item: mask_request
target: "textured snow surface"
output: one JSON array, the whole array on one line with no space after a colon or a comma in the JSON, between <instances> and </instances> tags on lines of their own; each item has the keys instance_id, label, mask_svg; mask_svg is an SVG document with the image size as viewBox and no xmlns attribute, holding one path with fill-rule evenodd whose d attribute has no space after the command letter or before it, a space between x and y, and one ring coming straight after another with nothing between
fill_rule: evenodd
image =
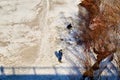
<instances>
[{"instance_id":1,"label":"textured snow surface","mask_svg":"<svg viewBox=\"0 0 120 80\"><path fill-rule=\"evenodd\" d=\"M63 37L67 39L69 44L69 38L72 39L68 33L66 27L70 22L74 27L78 27L78 19L77 15L78 13L78 9L77 5L79 2L79 0L0 0L0 52L0 65L4 67L4 74L9 76L1 76L2 79L7 80L36 80L62 80L79 79L81 76L79 70L81 66L77 65L74 65L77 63L73 60L77 58L75 57L72 58L72 54L70 54L71 58L67 54L72 53L67 51L66 47L72 48L73 47L66 44L65 46L65 44L60 41L61 36L65 36ZM54 52L59 49L63 49L63 58L62 63L58 62L56 56L55 58ZM71 44L74 44L74 41L71 41ZM75 21L77 22L73 24L74 20ZM1 70L0 74L3 74ZM73 63L70 62L73 61Z\"/></svg>"},{"instance_id":2,"label":"textured snow surface","mask_svg":"<svg viewBox=\"0 0 120 80\"><path fill-rule=\"evenodd\" d=\"M90 54L85 54L83 45L79 46L77 45L73 36L79 33L77 29L79 23L78 12L78 8L77 6L80 2L80 0L0 0L0 66L4 66L4 73L2 72L2 68L0 68L1 69L0 74L0 80L53 80L79 80L82 78L82 74L85 72L86 68L86 61L87 61L92 65L95 61L95 57L92 53ZM116 70L109 70L109 66L113 65L112 63L108 63L109 59L108 57L108 60L102 62L100 66L101 66L107 63L108 64L108 68L104 70L103 76L106 71L107 74L110 73L113 75L116 75ZM63 49L63 56L62 63L59 63L54 53L56 51L60 49ZM72 30L68 30L66 27L70 22L73 26ZM109 71L114 71L112 72L107 72Z\"/></svg>"}]
</instances>

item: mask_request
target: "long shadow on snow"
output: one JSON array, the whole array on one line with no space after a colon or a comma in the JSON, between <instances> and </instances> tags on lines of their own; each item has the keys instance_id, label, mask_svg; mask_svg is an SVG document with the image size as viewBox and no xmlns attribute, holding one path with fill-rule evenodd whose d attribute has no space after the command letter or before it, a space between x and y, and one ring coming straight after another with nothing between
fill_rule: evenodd
<instances>
[{"instance_id":1,"label":"long shadow on snow","mask_svg":"<svg viewBox=\"0 0 120 80\"><path fill-rule=\"evenodd\" d=\"M0 80L80 80L79 75L80 74L66 74L62 73L64 74L58 74L60 73L56 71L59 70L57 71L62 70L68 70L66 71L73 69L73 67L0 67ZM51 74L51 72L48 72L49 69L53 69L55 72L55 74ZM41 70L44 71L45 69L45 73L47 72L48 74L43 74L42 72L40 75L39 71ZM28 70L32 72L30 73L25 73L24 74L24 70ZM22 73L19 73L17 72L18 70L23 71ZM10 71L10 73L6 72L9 71ZM78 68L80 67L75 67Z\"/></svg>"}]
</instances>

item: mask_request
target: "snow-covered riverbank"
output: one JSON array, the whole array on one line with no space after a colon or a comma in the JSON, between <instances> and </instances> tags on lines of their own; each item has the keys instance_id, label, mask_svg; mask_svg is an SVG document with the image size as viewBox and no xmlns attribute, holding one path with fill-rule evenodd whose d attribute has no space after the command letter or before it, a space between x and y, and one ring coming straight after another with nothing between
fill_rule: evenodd
<instances>
[{"instance_id":1,"label":"snow-covered riverbank","mask_svg":"<svg viewBox=\"0 0 120 80\"><path fill-rule=\"evenodd\" d=\"M0 18L1 16L0 23L0 66L4 66L4 74L9 76L0 76L0 79L3 78L3 80L15 80L68 80L78 80L82 79L82 75L88 67L89 67L95 63L95 57L92 53L88 54L84 52L84 48L83 45L77 45L73 36L80 32L76 29L78 29L80 20L78 16L79 11L78 6L80 2L80 0L0 0ZM63 49L63 56L62 63L59 63L54 53L56 51L60 49ZM66 26L71 23L72 24L73 28L69 31L66 27ZM106 62L103 61L103 63L101 63L101 67ZM2 69L0 73L1 75L2 73ZM111 62L110 65L112 64ZM103 76L105 75L104 73ZM11 76L8 75L13 75Z\"/></svg>"},{"instance_id":2,"label":"snow-covered riverbank","mask_svg":"<svg viewBox=\"0 0 120 80\"><path fill-rule=\"evenodd\" d=\"M71 52L66 52L65 48L70 45L63 46L65 45L60 40L61 36L64 36L64 38L68 38L67 33L68 35L68 32L66 28L66 27L70 22L73 26L74 27L78 27L77 22L78 24L78 19L77 15L78 13L78 9L77 5L79 2L79 0L73 1L75 0L67 0L63 1L57 0L35 0L37 1L31 0L16 0L12 1L8 0L2 0L4 1L0 1L1 6L0 11L1 20L0 23L0 65L1 65L5 67L26 67L26 66L33 67L33 66L38 67L43 67L43 69L38 70L40 69L38 69L36 74L42 74L46 75L53 74L51 75L70 74L76 74L79 70L78 68L74 69L74 67L78 67L80 66L76 66L69 61L71 59L72 61L73 57L67 59L70 59L68 60L65 58L66 54L70 53ZM62 47L64 54L63 59L63 63L58 63L57 59L54 54L55 51L61 49ZM32 71L27 69L23 71L22 69L16 70L15 73L18 74L32 74ZM5 74L12 74L12 71L8 70L5 68ZM58 76L58 80L61 79L63 80L63 78L59 77ZM49 69L44 69L44 68L49 67L51 68ZM67 75L65 79L68 79ZM56 77L55 80L57 80ZM65 69L62 68L64 67Z\"/></svg>"}]
</instances>

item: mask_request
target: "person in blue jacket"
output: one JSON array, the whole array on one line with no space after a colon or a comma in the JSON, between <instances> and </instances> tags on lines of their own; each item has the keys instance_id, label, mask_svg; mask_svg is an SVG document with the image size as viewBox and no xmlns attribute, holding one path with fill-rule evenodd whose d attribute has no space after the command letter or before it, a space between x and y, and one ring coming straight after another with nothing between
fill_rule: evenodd
<instances>
[{"instance_id":1,"label":"person in blue jacket","mask_svg":"<svg viewBox=\"0 0 120 80\"><path fill-rule=\"evenodd\" d=\"M59 51L55 51L55 54L58 59L58 60L61 64L62 60L63 53L61 48Z\"/></svg>"}]
</instances>

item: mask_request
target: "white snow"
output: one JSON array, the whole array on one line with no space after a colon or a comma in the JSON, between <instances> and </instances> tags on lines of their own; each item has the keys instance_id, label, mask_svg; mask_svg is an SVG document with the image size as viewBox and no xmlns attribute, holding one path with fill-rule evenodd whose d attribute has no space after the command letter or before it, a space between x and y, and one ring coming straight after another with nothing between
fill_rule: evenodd
<instances>
[{"instance_id":1,"label":"white snow","mask_svg":"<svg viewBox=\"0 0 120 80\"><path fill-rule=\"evenodd\" d=\"M70 57L69 59L67 54L70 53L65 48L69 46L65 43L67 42L62 43L59 39L61 38L60 35L64 36L68 41L68 43L70 43L69 41L70 37L72 39L72 36L69 35L66 26L71 22L74 27L78 27L78 24L73 21L79 22L77 21L78 19L77 15L78 13L78 9L77 4L79 4L79 0L66 0L62 1L58 0L12 0L14 1L8 0L1 0L0 3L0 18L1 16L0 23L0 65L4 66L5 70L4 72L6 75L10 75L14 74L19 75L35 75L35 74L40 75L44 75L48 76L45 78L39 77L43 80L48 80L50 75L53 75L52 80L69 80L69 78L77 79L81 77L81 75L79 71L79 65L74 65L74 60L73 59L77 57L72 58L72 54L70 54L71 58ZM63 59L63 63L59 63L56 58L54 54L55 51L61 49L62 47L64 54ZM75 44L75 40L71 40L71 44ZM16 79L16 77L13 77L8 80L11 80ZM73 60L72 64L69 60ZM22 77L21 80L24 80L24 77ZM74 76L75 75L79 75L78 77ZM68 33L66 34L62 33L64 32ZM73 75L73 77L72 76L68 75ZM66 55L67 59L65 57Z\"/></svg>"},{"instance_id":2,"label":"white snow","mask_svg":"<svg viewBox=\"0 0 120 80\"><path fill-rule=\"evenodd\" d=\"M80 2L80 0L0 0L0 66L3 66L5 70L4 69L4 74L7 75L13 75L11 78L9 77L2 76L2 79L7 80L38 80L77 80L81 78L86 69L86 62L88 61L89 64L87 64L88 67L94 63L95 62L95 58L93 54L92 53L90 54L85 54L83 45L79 46L78 46L75 41L74 37L72 36L78 33L79 33L76 28L79 27L78 22L79 24L78 12L78 8L77 6ZM58 50L63 48L63 56L62 63L58 62L56 57L53 53ZM73 26L72 30L67 30L66 26L69 24L70 22ZM15 78L14 74L17 75L23 75L22 77L16 76ZM92 57L89 61L89 58L93 55L93 59ZM59 40L63 38L63 41ZM112 66L112 63L108 64ZM115 70L112 70L114 74ZM0 78L1 80L1 75Z\"/></svg>"}]
</instances>

